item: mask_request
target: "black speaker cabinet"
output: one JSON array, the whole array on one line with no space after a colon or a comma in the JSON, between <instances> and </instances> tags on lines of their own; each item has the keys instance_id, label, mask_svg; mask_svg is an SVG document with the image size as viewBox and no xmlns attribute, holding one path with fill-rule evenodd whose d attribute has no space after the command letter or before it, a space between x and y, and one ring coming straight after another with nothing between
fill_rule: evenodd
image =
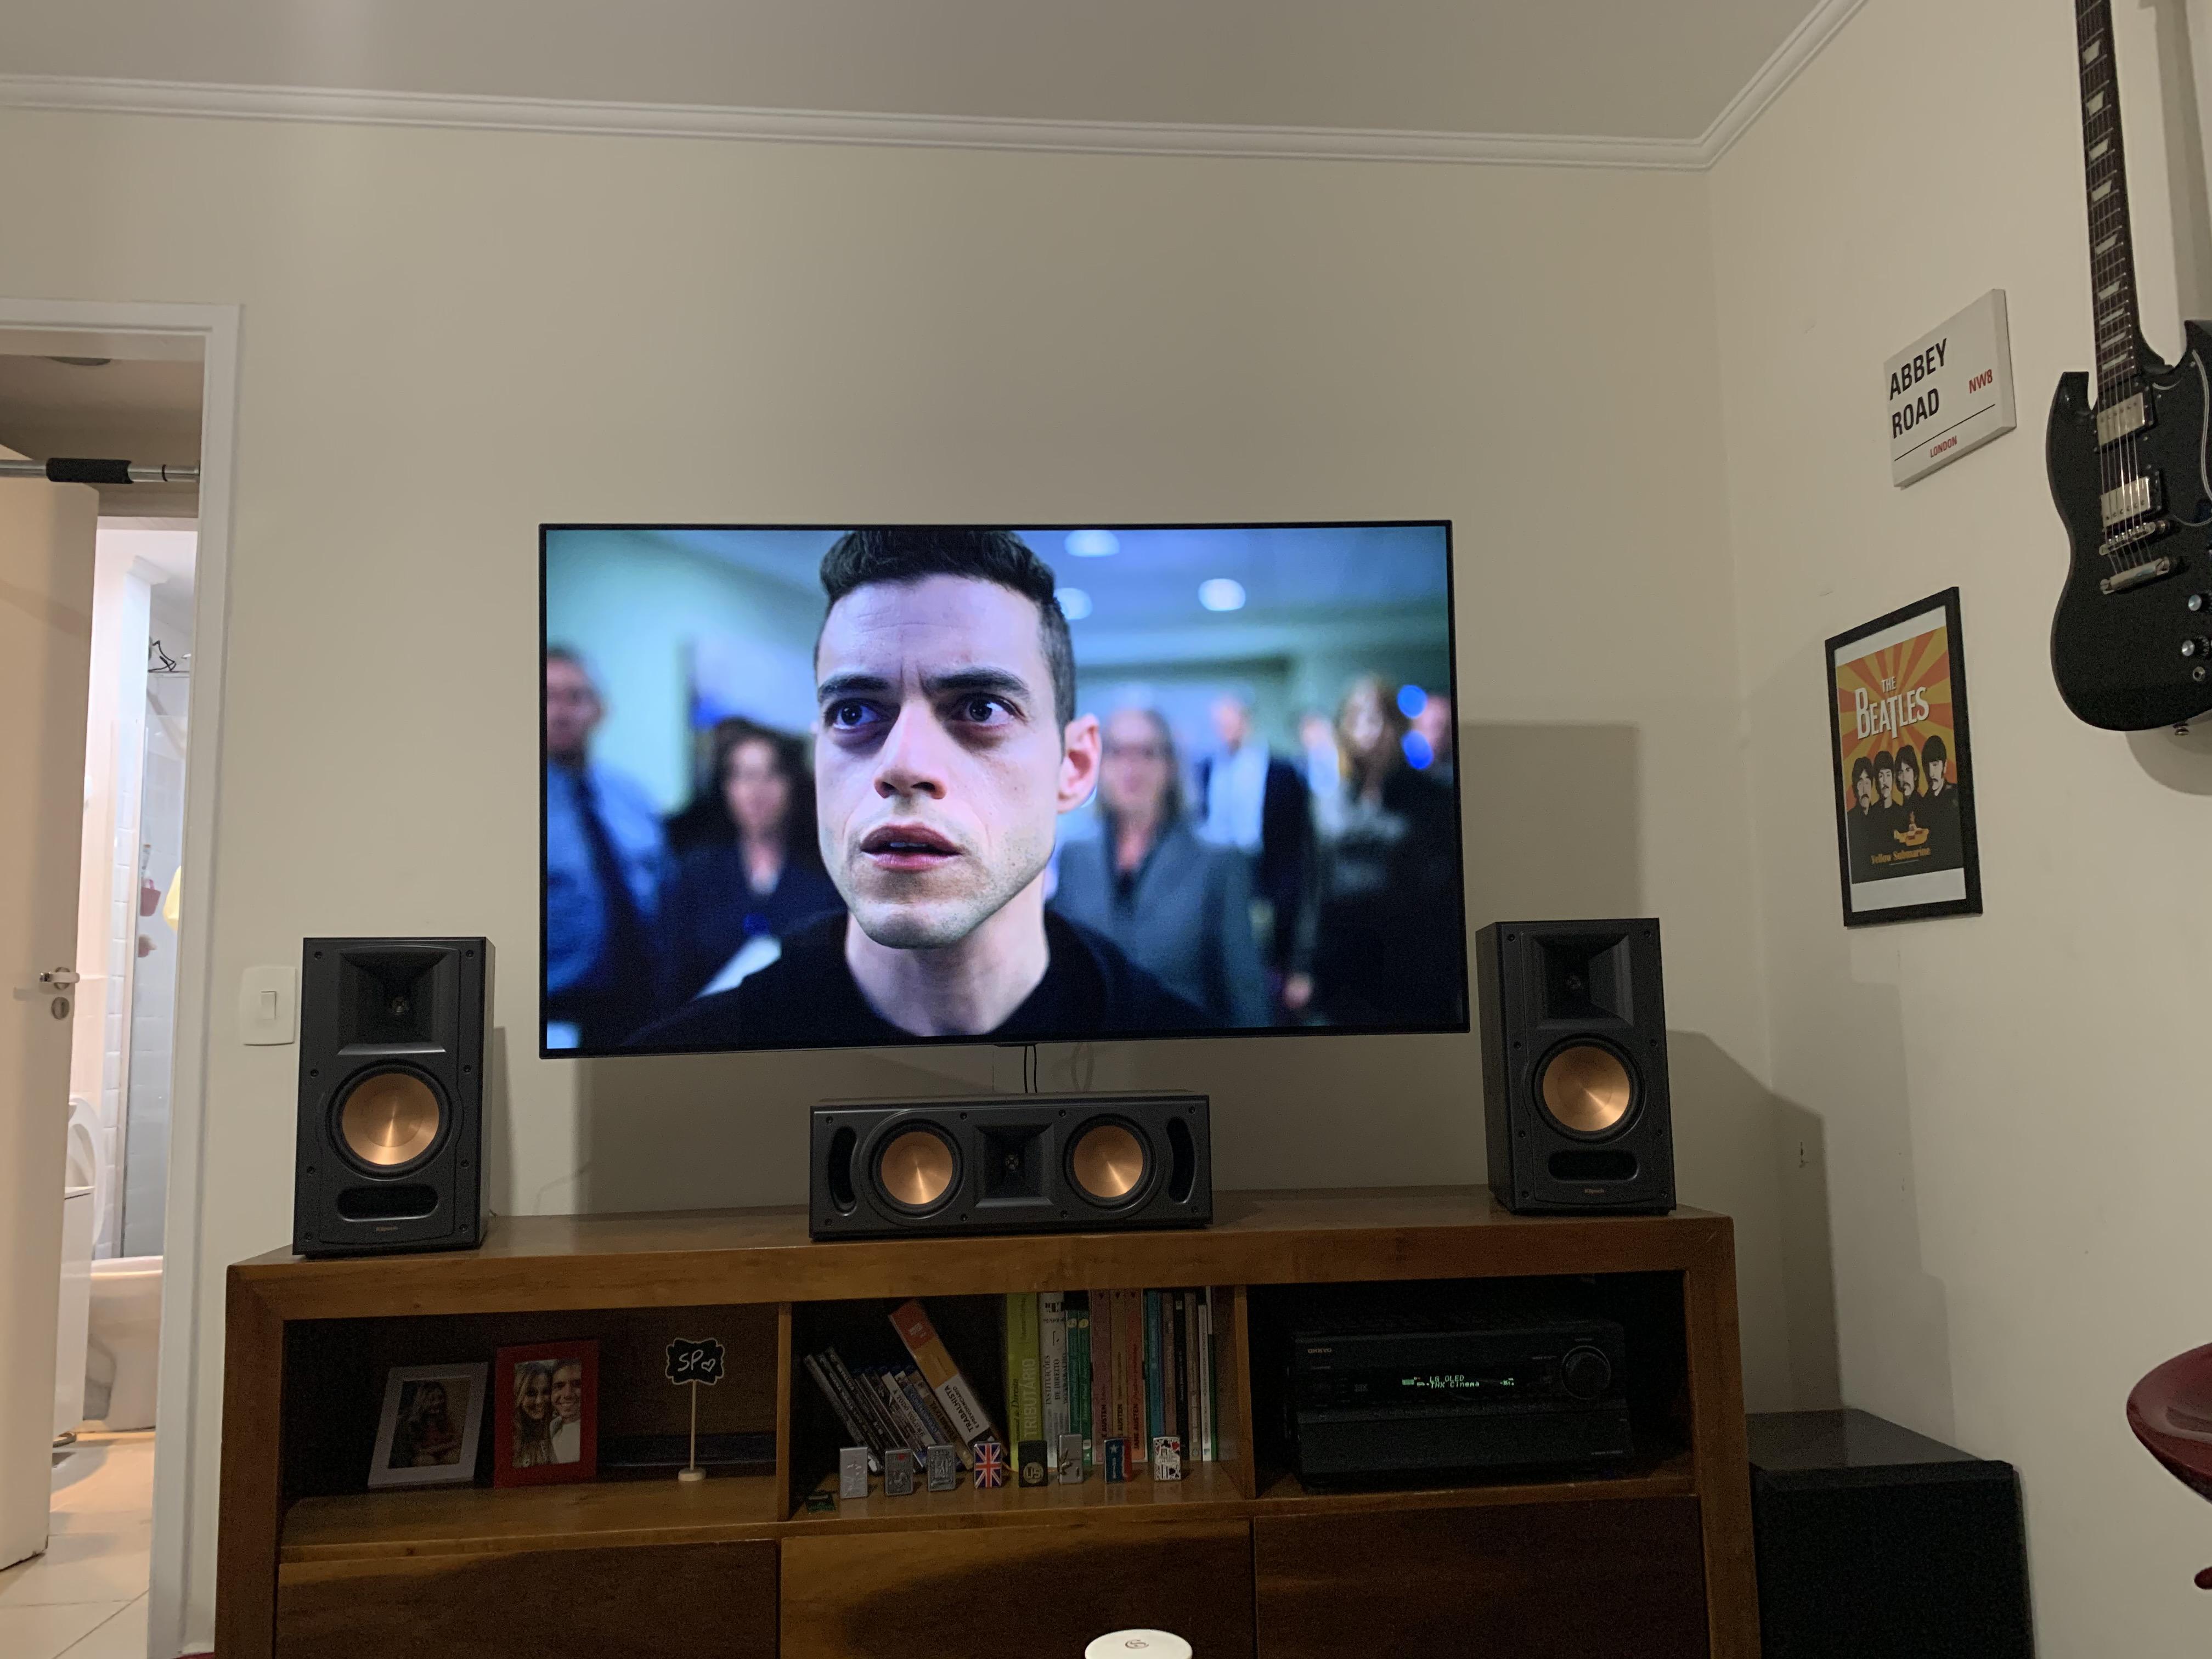
<instances>
[{"instance_id":1,"label":"black speaker cabinet","mask_svg":"<svg viewBox=\"0 0 2212 1659\"><path fill-rule=\"evenodd\" d=\"M311 939L304 941L300 999L301 1048L294 1251L306 1257L472 1248L481 1243L482 1114L483 1066L492 981L492 948L484 939Z\"/></svg>"},{"instance_id":2,"label":"black speaker cabinet","mask_svg":"<svg viewBox=\"0 0 2212 1659\"><path fill-rule=\"evenodd\" d=\"M1136 1093L1004 1097L917 1101L833 1103L812 1109L809 1229L816 1240L931 1234L1080 1231L1206 1225L1212 1210L1208 1097L1198 1094Z\"/></svg>"},{"instance_id":3,"label":"black speaker cabinet","mask_svg":"<svg viewBox=\"0 0 2212 1659\"><path fill-rule=\"evenodd\" d=\"M1752 1415L1748 1427L1763 1653L1770 1659L2031 1659L2033 1650L2022 1515L2017 1479L2011 1465L1978 1459L1859 1410Z\"/></svg>"},{"instance_id":4,"label":"black speaker cabinet","mask_svg":"<svg viewBox=\"0 0 2212 1659\"><path fill-rule=\"evenodd\" d=\"M1495 1196L1513 1212L1664 1212L1675 1206L1674 1179L1658 922L1644 921L1500 922L1480 930L1476 944L1489 1174Z\"/></svg>"}]
</instances>

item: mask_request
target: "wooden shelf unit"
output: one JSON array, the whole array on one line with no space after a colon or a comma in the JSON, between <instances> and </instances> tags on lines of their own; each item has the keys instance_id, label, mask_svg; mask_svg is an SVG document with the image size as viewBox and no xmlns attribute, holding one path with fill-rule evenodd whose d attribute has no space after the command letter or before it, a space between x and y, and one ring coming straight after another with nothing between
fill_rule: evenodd
<instances>
[{"instance_id":1,"label":"wooden shelf unit","mask_svg":"<svg viewBox=\"0 0 2212 1659\"><path fill-rule=\"evenodd\" d=\"M1301 1659L1353 1632L1390 1632L1389 1650L1755 1659L1757 1636L1730 1224L1720 1216L1515 1218L1476 1189L1218 1194L1216 1225L1200 1231L811 1243L801 1210L495 1220L478 1252L316 1262L273 1254L230 1269L216 1644L224 1659L310 1659L419 1649L463 1656L560 1650L659 1654L682 1626L703 1651L797 1659L1080 1653L1075 1632L1157 1622L1191 1636L1201 1655ZM1563 1279L1649 1287L1674 1370L1638 1461L1606 1477L1498 1480L1431 1490L1308 1493L1255 1422L1254 1301L1304 1285ZM1195 1285L1215 1285L1222 1461L1187 1463L1185 1480L927 1493L843 1502L833 1516L804 1510L829 1450L796 1350L817 1320L870 1316L827 1304ZM386 1365L485 1359L503 1342L597 1335L602 1342L601 1412L678 1409L683 1395L647 1375L651 1355L678 1328L731 1338L731 1381L707 1394L721 1428L774 1432L775 1469L532 1488L360 1489ZM954 1349L977 1385L995 1395L997 1356ZM1021 1612L974 1620L975 1597Z\"/></svg>"}]
</instances>

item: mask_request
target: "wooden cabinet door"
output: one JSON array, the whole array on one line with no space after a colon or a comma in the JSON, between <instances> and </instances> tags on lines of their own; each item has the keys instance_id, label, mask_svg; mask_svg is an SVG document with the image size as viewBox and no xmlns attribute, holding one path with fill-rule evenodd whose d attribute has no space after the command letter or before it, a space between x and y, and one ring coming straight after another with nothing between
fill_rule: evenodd
<instances>
[{"instance_id":1,"label":"wooden cabinet door","mask_svg":"<svg viewBox=\"0 0 2212 1659\"><path fill-rule=\"evenodd\" d=\"M1701 1659L1708 1653L1698 1511L1695 1498L1681 1498L1259 1520L1253 1524L1259 1659L1343 1659L1343 1656L1498 1656L1512 1659Z\"/></svg>"},{"instance_id":2,"label":"wooden cabinet door","mask_svg":"<svg viewBox=\"0 0 2212 1659\"><path fill-rule=\"evenodd\" d=\"M443 1659L550 1659L553 1656L590 1656L592 1659L668 1659L672 1654L712 1655L714 1659L775 1659L777 1611L775 1545L763 1541L412 1557L284 1566L279 1574L276 1659L383 1659L421 1654Z\"/></svg>"},{"instance_id":3,"label":"wooden cabinet door","mask_svg":"<svg viewBox=\"0 0 2212 1659\"><path fill-rule=\"evenodd\" d=\"M1253 1651L1251 1540L1247 1523L1143 1523L1120 1525L1009 1527L797 1537L782 1545L781 1659L1078 1659L1091 1638L1119 1628L1156 1628L1183 1636L1203 1659L1249 1659Z\"/></svg>"}]
</instances>

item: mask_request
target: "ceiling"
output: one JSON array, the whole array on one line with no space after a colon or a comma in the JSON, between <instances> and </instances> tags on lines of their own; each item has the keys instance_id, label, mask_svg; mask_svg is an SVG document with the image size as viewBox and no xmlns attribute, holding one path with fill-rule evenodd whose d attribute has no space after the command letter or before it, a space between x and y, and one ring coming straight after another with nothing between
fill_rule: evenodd
<instances>
[{"instance_id":1,"label":"ceiling","mask_svg":"<svg viewBox=\"0 0 2212 1659\"><path fill-rule=\"evenodd\" d=\"M1848 15L1855 0L21 0L0 10L0 78L53 77L781 111L844 112L927 117L1698 141L1815 15Z\"/></svg>"}]
</instances>

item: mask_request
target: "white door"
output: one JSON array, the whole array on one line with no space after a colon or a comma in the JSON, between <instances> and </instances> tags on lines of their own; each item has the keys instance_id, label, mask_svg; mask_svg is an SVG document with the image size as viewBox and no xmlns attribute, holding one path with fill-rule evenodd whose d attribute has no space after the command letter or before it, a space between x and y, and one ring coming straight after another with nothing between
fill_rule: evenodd
<instances>
[{"instance_id":1,"label":"white door","mask_svg":"<svg viewBox=\"0 0 2212 1659\"><path fill-rule=\"evenodd\" d=\"M46 1541L71 1028L97 501L91 487L0 478L0 1567L44 1549Z\"/></svg>"}]
</instances>

